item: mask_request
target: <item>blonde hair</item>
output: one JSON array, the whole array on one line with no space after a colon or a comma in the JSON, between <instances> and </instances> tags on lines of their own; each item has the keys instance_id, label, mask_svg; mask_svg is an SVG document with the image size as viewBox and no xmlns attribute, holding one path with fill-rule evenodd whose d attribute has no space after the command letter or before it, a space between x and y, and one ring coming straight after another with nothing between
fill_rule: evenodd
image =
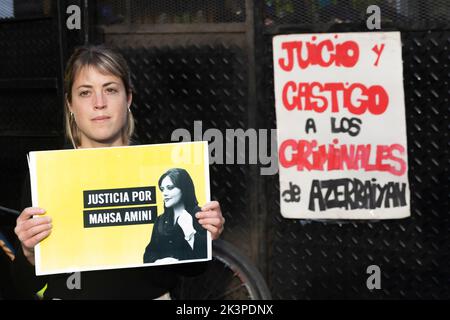
<instances>
[{"instance_id":1,"label":"blonde hair","mask_svg":"<svg viewBox=\"0 0 450 320\"><path fill-rule=\"evenodd\" d=\"M66 68L64 77L65 105L64 109L65 117L65 129L67 138L72 142L75 149L81 144L81 139L78 127L73 116L70 111L69 105L72 101L72 87L75 81L75 77L82 68L87 67L95 67L100 73L111 74L120 78L124 84L127 96L131 94L133 90L128 66L122 55L112 49L101 45L103 46L84 46L77 48L69 59ZM130 110L128 109L127 121L125 127L122 131L122 138L125 144L129 144L134 131L134 119Z\"/></svg>"}]
</instances>

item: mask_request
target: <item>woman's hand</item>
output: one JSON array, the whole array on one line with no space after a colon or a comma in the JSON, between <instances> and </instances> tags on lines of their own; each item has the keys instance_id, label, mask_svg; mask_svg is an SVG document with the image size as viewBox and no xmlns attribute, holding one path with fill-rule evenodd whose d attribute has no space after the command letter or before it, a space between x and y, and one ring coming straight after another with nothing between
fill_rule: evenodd
<instances>
[{"instance_id":1,"label":"woman's hand","mask_svg":"<svg viewBox=\"0 0 450 320\"><path fill-rule=\"evenodd\" d=\"M44 209L33 207L29 207L24 209L18 218L16 223L15 232L21 242L21 245L25 256L32 265L35 265L34 247L51 233L51 219L49 216L32 218L35 215L42 215L46 212Z\"/></svg>"},{"instance_id":2,"label":"woman's hand","mask_svg":"<svg viewBox=\"0 0 450 320\"><path fill-rule=\"evenodd\" d=\"M196 217L200 225L207 230L211 232L212 238L214 240L218 239L222 231L223 233L225 220L222 214L219 202L215 201L211 201L204 205L201 209L201 211L196 213Z\"/></svg>"}]
</instances>

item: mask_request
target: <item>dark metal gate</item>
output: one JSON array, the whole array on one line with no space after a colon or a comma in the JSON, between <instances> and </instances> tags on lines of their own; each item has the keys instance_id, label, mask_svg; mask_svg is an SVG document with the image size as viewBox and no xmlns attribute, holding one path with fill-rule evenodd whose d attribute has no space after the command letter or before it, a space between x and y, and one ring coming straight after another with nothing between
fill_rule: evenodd
<instances>
[{"instance_id":1,"label":"dark metal gate","mask_svg":"<svg viewBox=\"0 0 450 320\"><path fill-rule=\"evenodd\" d=\"M194 134L194 121L201 121L202 132L214 127L225 135L226 129L275 129L271 40L274 35L293 33L367 31L366 7L376 3L381 9L382 31L398 30L402 31L410 188L412 213L409 219L386 221L313 222L283 219L279 211L278 175L262 176L258 165L216 164L211 166L211 197L220 200L227 223L223 237L241 249L263 273L275 299L406 298L450 298L449 130L450 30L450 7L445 0L424 1L414 0L378 1L304 0L146 1L112 0L82 1L54 1L51 11L42 11L39 17L0 21L0 146L1 182L0 204L17 208L21 180L26 170L25 155L27 151L61 146L62 140L62 66L75 45L87 42L113 44L123 52L131 67L135 89L132 110L137 120L136 139L142 143L169 142L174 129L184 128ZM66 9L71 3L81 6L84 18L82 31L68 30L65 25ZM374 264L381 267L383 289L371 291L366 288L367 267ZM29 1L44 9L48 1ZM225 150L231 155L238 150Z\"/></svg>"},{"instance_id":2,"label":"dark metal gate","mask_svg":"<svg viewBox=\"0 0 450 320\"><path fill-rule=\"evenodd\" d=\"M105 43L119 48L128 60L132 72L135 89L132 111L137 121L136 139L142 143L153 143L170 142L172 132L178 128L188 129L194 140L194 124L201 128L201 135L210 128L219 129L223 134L227 128L249 128L254 126L254 104L255 91L254 82L249 80L254 77L253 46L253 6L251 1L238 0L228 1L155 1L151 4L147 1L103 1L97 1L94 13L95 27L92 42ZM258 229L261 223L255 205L256 177L249 165L229 165L215 164L210 167L212 199L219 199L227 222L224 238L238 246L244 254L258 261L260 257L257 252L260 233Z\"/></svg>"},{"instance_id":3,"label":"dark metal gate","mask_svg":"<svg viewBox=\"0 0 450 320\"><path fill-rule=\"evenodd\" d=\"M409 167L409 178L411 190L411 218L388 221L309 222L283 219L279 213L278 176L263 179L267 196L268 222L272 227L270 245L269 276L273 297L284 299L397 299L450 298L450 275L449 148L449 125L450 7L447 1L265 1L273 5L266 6L260 19L260 29L257 48L257 62L260 81L257 86L260 93L258 104L264 111L261 123L268 128L275 127L271 39L275 34L329 32L367 32L366 21L366 8L371 4L377 4L381 10L382 31L400 30L402 35L404 79ZM381 290L369 290L365 283L369 276L366 271L369 265L378 265L382 271Z\"/></svg>"}]
</instances>

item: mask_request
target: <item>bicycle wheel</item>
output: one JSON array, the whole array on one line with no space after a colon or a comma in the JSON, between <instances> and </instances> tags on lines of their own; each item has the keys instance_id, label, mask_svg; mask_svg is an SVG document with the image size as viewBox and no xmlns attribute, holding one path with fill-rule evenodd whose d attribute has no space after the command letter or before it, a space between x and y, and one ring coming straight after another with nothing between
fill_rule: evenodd
<instances>
[{"instance_id":1,"label":"bicycle wheel","mask_svg":"<svg viewBox=\"0 0 450 320\"><path fill-rule=\"evenodd\" d=\"M183 277L176 288L171 294L173 299L186 300L266 300L271 299L271 295L266 283L257 268L231 244L222 240L215 240L213 243L213 258L208 264L207 270L201 275L196 277L191 278Z\"/></svg>"}]
</instances>

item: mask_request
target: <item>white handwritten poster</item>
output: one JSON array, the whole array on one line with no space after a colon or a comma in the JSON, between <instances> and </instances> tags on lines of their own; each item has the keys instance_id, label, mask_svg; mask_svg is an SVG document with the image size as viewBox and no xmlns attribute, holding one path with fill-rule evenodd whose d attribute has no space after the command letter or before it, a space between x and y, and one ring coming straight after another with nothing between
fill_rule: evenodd
<instances>
[{"instance_id":1,"label":"white handwritten poster","mask_svg":"<svg viewBox=\"0 0 450 320\"><path fill-rule=\"evenodd\" d=\"M400 32L365 33L309 34L275 36L273 40L274 70L274 79L280 171L280 203L282 215L287 218L325 219L389 219L410 217L410 194L408 180L407 146Z\"/></svg>"}]
</instances>

